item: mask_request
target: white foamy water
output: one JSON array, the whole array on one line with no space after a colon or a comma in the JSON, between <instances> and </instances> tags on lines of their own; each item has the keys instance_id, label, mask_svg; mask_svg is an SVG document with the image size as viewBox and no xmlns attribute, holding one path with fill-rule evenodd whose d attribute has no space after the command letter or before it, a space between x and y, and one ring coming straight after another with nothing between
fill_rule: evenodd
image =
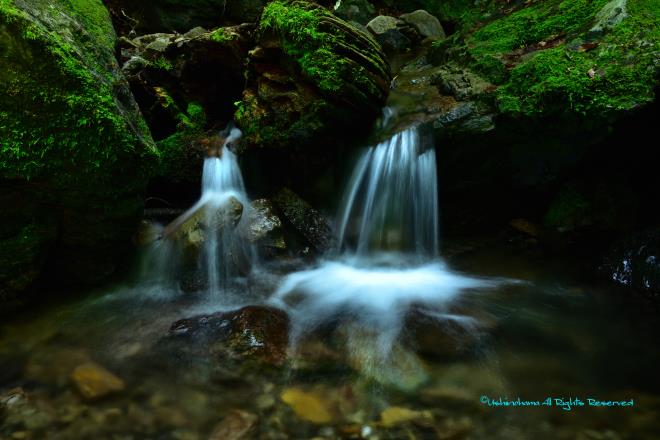
<instances>
[{"instance_id":1,"label":"white foamy water","mask_svg":"<svg viewBox=\"0 0 660 440\"><path fill-rule=\"evenodd\" d=\"M435 149L430 145L423 145L418 129L414 127L396 134L388 140L365 151L358 161L346 190L338 217L336 230L341 257L323 262L317 267L287 275L272 299L273 303L287 310L291 316L293 344L305 334L327 324L341 327L356 364L365 374L383 382L391 382L407 372L423 375L414 355L398 344L407 317L414 310L435 321L449 321L471 333L478 328L474 319L455 313L452 309L465 291L493 288L499 281L471 277L454 272L439 259L439 208Z\"/></svg>"},{"instance_id":2,"label":"white foamy water","mask_svg":"<svg viewBox=\"0 0 660 440\"><path fill-rule=\"evenodd\" d=\"M241 138L241 131L230 127L223 132L224 142L217 157L207 157L204 161L202 175L202 191L200 199L189 209L164 229L163 239L153 244L147 252L148 278L157 282L168 280L172 283L178 281L185 257L179 245L169 236L187 223L190 219L202 213L204 220L204 234L201 252L198 256L198 265L197 272L206 274L209 292L216 294L222 290L223 285L228 279L237 275L237 266L249 268L256 262L256 253L254 247L239 236L232 227L216 225L223 212L238 201L244 209L236 229L247 219L245 213L251 202L247 196L243 179L236 155L228 147Z\"/></svg>"}]
</instances>

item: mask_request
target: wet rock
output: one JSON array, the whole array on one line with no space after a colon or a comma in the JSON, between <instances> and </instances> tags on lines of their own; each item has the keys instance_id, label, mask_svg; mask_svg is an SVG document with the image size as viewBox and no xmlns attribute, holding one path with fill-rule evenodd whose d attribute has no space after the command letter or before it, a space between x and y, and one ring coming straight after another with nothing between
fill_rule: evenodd
<instances>
[{"instance_id":1,"label":"wet rock","mask_svg":"<svg viewBox=\"0 0 660 440\"><path fill-rule=\"evenodd\" d=\"M337 4L340 6L335 6L335 14L344 20L356 22L362 25L366 25L375 14L375 7L367 0L343 0Z\"/></svg>"},{"instance_id":2,"label":"wet rock","mask_svg":"<svg viewBox=\"0 0 660 440\"><path fill-rule=\"evenodd\" d=\"M315 249L317 253L322 253L330 249L334 246L334 241L331 229L328 221L315 209L291 190L284 188L277 193L273 200L277 206L282 215L299 234L305 239L307 243Z\"/></svg>"},{"instance_id":3,"label":"wet rock","mask_svg":"<svg viewBox=\"0 0 660 440\"><path fill-rule=\"evenodd\" d=\"M286 388L280 395L281 400L289 406L300 419L317 424L328 424L333 420L333 416L325 404L325 400L319 393L305 391L299 388Z\"/></svg>"},{"instance_id":4,"label":"wet rock","mask_svg":"<svg viewBox=\"0 0 660 440\"><path fill-rule=\"evenodd\" d=\"M244 226L240 229L239 234L249 242L260 246L267 254L271 253L275 250L282 250L287 247L282 234L282 223L279 217L275 214L273 205L268 199L259 199L252 202L250 207L248 208L246 222L243 223Z\"/></svg>"},{"instance_id":5,"label":"wet rock","mask_svg":"<svg viewBox=\"0 0 660 440\"><path fill-rule=\"evenodd\" d=\"M89 362L75 368L71 374L71 378L78 390L85 399L94 400L105 396L112 393L123 391L125 387L123 380L101 366L93 362Z\"/></svg>"},{"instance_id":6,"label":"wet rock","mask_svg":"<svg viewBox=\"0 0 660 440\"><path fill-rule=\"evenodd\" d=\"M194 353L241 361L254 360L271 365L281 365L285 362L287 355L289 320L285 313L276 309L258 306L250 306L231 312L225 312L185 319L176 322L171 326L168 337L174 342L183 339L194 344L186 347Z\"/></svg>"},{"instance_id":7,"label":"wet rock","mask_svg":"<svg viewBox=\"0 0 660 440\"><path fill-rule=\"evenodd\" d=\"M660 230L655 229L632 235L615 244L607 256L601 268L602 273L608 278L616 283L633 288L656 298L660 297Z\"/></svg>"},{"instance_id":8,"label":"wet rock","mask_svg":"<svg viewBox=\"0 0 660 440\"><path fill-rule=\"evenodd\" d=\"M439 20L435 17L424 10L418 10L410 13L401 15L400 19L415 29L419 33L422 38L432 38L436 39L441 38L445 38L445 33Z\"/></svg>"},{"instance_id":9,"label":"wet rock","mask_svg":"<svg viewBox=\"0 0 660 440\"><path fill-rule=\"evenodd\" d=\"M186 213L174 221L163 230L163 238L172 239L182 244L185 249L199 250L205 240L209 230L214 230L220 233L235 228L241 219L243 212L243 206L240 201L234 197L230 197L218 206L210 202L201 206L195 211Z\"/></svg>"},{"instance_id":10,"label":"wet rock","mask_svg":"<svg viewBox=\"0 0 660 440\"><path fill-rule=\"evenodd\" d=\"M255 428L258 418L255 414L240 410L232 410L214 429L208 440L239 440L251 438L251 431Z\"/></svg>"}]
</instances>

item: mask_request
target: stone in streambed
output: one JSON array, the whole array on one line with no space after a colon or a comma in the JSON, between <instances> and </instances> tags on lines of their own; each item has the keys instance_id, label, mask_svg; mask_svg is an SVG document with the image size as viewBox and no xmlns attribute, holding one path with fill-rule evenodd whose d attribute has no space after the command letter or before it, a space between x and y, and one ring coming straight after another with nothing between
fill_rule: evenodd
<instances>
[{"instance_id":1,"label":"stone in streambed","mask_svg":"<svg viewBox=\"0 0 660 440\"><path fill-rule=\"evenodd\" d=\"M214 429L208 440L241 440L251 438L251 432L256 425L258 418L255 414L240 410L232 410Z\"/></svg>"},{"instance_id":2,"label":"stone in streambed","mask_svg":"<svg viewBox=\"0 0 660 440\"><path fill-rule=\"evenodd\" d=\"M319 253L323 253L334 246L334 241L329 223L326 218L299 196L288 188L284 188L277 193L273 200L277 206L282 215L305 240L311 246Z\"/></svg>"},{"instance_id":3,"label":"stone in streambed","mask_svg":"<svg viewBox=\"0 0 660 440\"><path fill-rule=\"evenodd\" d=\"M308 392L296 387L284 389L280 396L281 400L289 406L300 419L317 424L325 424L330 423L333 419L331 412L325 405L323 397L316 393L312 392Z\"/></svg>"},{"instance_id":4,"label":"stone in streambed","mask_svg":"<svg viewBox=\"0 0 660 440\"><path fill-rule=\"evenodd\" d=\"M123 380L101 366L93 362L90 362L76 367L71 374L71 378L78 390L85 399L94 400L105 396L112 393L123 391L125 387Z\"/></svg>"},{"instance_id":5,"label":"stone in streambed","mask_svg":"<svg viewBox=\"0 0 660 440\"><path fill-rule=\"evenodd\" d=\"M288 316L283 312L273 308L258 306L250 306L230 312L223 312L180 320L172 324L166 342L176 343L183 340L191 342L183 345L184 351L195 357L204 356L214 356L218 358L235 360L240 362L253 360L263 364L278 366L282 365L287 357L289 322ZM176 345L181 348L181 343Z\"/></svg>"},{"instance_id":6,"label":"stone in streambed","mask_svg":"<svg viewBox=\"0 0 660 440\"><path fill-rule=\"evenodd\" d=\"M380 424L386 428L390 428L406 424L412 422L426 421L433 420L433 417L431 413L427 411L417 411L402 407L398 407L390 407L384 410L381 414Z\"/></svg>"},{"instance_id":7,"label":"stone in streambed","mask_svg":"<svg viewBox=\"0 0 660 440\"><path fill-rule=\"evenodd\" d=\"M279 217L275 214L273 205L268 199L259 199L252 202L250 207L248 208L246 220L243 227L237 232L249 242L257 245L268 250L277 249L282 250L287 247L282 234L282 223Z\"/></svg>"}]
</instances>

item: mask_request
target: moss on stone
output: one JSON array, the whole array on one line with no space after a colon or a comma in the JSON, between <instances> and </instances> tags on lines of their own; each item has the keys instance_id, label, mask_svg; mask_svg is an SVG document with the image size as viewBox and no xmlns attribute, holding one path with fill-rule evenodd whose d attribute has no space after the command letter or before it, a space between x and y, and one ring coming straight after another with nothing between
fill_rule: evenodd
<instances>
[{"instance_id":1,"label":"moss on stone","mask_svg":"<svg viewBox=\"0 0 660 440\"><path fill-rule=\"evenodd\" d=\"M601 38L596 48L588 51L581 49L581 39L550 49L538 51L511 71L510 80L496 92L501 110L506 113L527 115L552 114L567 112L605 117L615 112L632 109L652 101L658 74L658 46L660 39L660 9L657 3L650 0L630 0L628 4L629 17Z\"/></svg>"},{"instance_id":2,"label":"moss on stone","mask_svg":"<svg viewBox=\"0 0 660 440\"><path fill-rule=\"evenodd\" d=\"M304 75L315 83L322 93L333 95L350 86L352 93L360 94L365 101L374 101L373 97L382 96L382 91L374 82L370 71L389 77L388 68L377 54L381 51L376 42L365 34L344 22L337 26L340 22L331 12L312 3L300 1L287 1L277 0L272 2L264 9L260 25L261 32L273 32L279 36L285 52L297 61ZM365 46L371 50L361 50L350 37L360 38L361 46ZM351 52L358 53L361 59L357 60L347 57Z\"/></svg>"},{"instance_id":3,"label":"moss on stone","mask_svg":"<svg viewBox=\"0 0 660 440\"><path fill-rule=\"evenodd\" d=\"M117 96L121 93L114 57L114 34L108 13L100 0L44 1L0 0L0 81L4 84L0 91L0 111L3 115L0 130L2 154L0 169L4 177L31 179L56 175L59 181L78 180L93 174L97 180L106 174L98 171L118 162L121 158L130 155L145 157L157 155L143 120L121 100L131 101L128 97Z\"/></svg>"},{"instance_id":4,"label":"moss on stone","mask_svg":"<svg viewBox=\"0 0 660 440\"><path fill-rule=\"evenodd\" d=\"M203 134L206 123L206 116L203 107L198 103L190 103L187 108L186 112L178 115L179 123L178 130L173 134L157 143L161 156L158 169L155 174L159 176L165 176L174 181L179 181L186 180L187 176L185 164L190 160L188 156L191 143L198 139Z\"/></svg>"}]
</instances>

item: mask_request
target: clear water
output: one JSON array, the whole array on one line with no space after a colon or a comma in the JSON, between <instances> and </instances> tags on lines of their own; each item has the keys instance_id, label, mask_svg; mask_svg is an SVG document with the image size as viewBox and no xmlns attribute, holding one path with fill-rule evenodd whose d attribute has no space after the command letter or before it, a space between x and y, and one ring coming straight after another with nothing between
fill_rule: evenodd
<instances>
[{"instance_id":1,"label":"clear water","mask_svg":"<svg viewBox=\"0 0 660 440\"><path fill-rule=\"evenodd\" d=\"M348 187L338 229L343 253L294 273L276 264L253 270L238 282L220 266L234 248L225 247L234 237L221 235L206 240L203 262L218 277L205 292L182 294L175 281L182 252L170 240L161 240L148 250L143 273L136 283L100 291L66 305L46 308L0 324L0 439L371 439L660 439L660 390L657 313L628 292L594 284L580 275L580 262L547 257L481 241L438 259L437 187L433 152L422 148L413 128L366 152ZM230 195L248 204L234 155L227 149L221 158L207 159L204 168L204 190L200 203L221 206ZM97 400L84 399L71 373L92 361L119 377L125 386ZM247 305L273 306L287 313L290 329L272 312L245 326L235 319L205 318L173 326L179 319L235 310ZM591 407L588 400L629 402L631 406ZM284 339L282 350L264 358L258 354Z\"/></svg>"},{"instance_id":2,"label":"clear water","mask_svg":"<svg viewBox=\"0 0 660 440\"><path fill-rule=\"evenodd\" d=\"M413 314L397 338L388 363L372 359L382 322L363 318L358 308L299 336L283 366L254 368L247 360L226 358L210 349L210 341L169 340L166 335L172 323L180 318L258 303L269 303L282 280L276 272L254 275L245 289L227 290L221 303L205 294L186 296L164 287L121 286L66 305L45 309L0 326L0 396L19 386L28 394L28 404L1 411L0 437L9 438L16 433L37 439L116 438L208 439L215 426L236 408L255 414L257 422L249 438L277 439L358 438L403 439L411 438L540 439L655 439L660 431L660 379L657 373L657 312L650 311L627 291L594 285L582 279L574 262L514 252L494 246L447 259L454 272L471 274L470 279L514 278L525 282L471 289L438 313L469 318L471 327L445 319L441 321L418 320ZM127 389L98 401L88 402L80 397L69 377L73 368L91 358L124 380ZM482 397L536 400L548 397L613 400L634 399L634 407L620 408L577 407L568 412L558 407L489 407L479 402ZM313 393L331 413L332 420L319 424L302 419L282 398L292 389ZM382 423L383 411L402 408L419 412L417 420L387 426Z\"/></svg>"}]
</instances>

